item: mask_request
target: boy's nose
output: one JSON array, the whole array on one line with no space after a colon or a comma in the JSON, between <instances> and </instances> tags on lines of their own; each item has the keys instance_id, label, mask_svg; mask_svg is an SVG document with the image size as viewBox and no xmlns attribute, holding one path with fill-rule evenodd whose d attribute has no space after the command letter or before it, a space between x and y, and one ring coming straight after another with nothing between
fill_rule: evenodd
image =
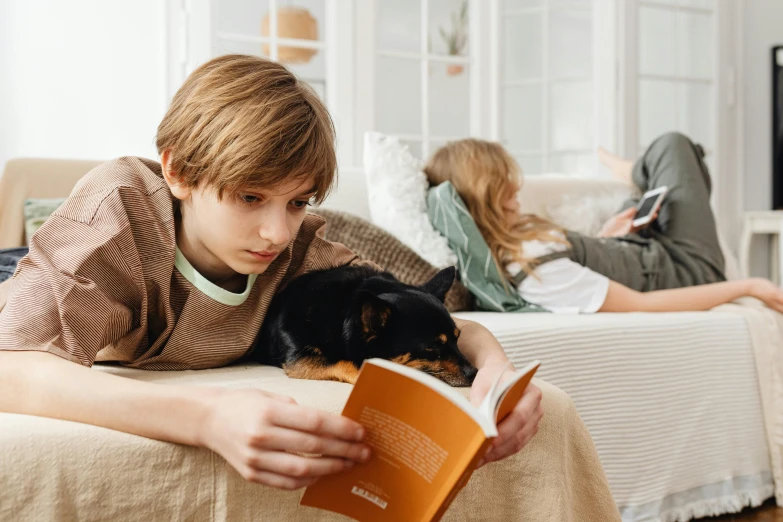
<instances>
[{"instance_id":1,"label":"boy's nose","mask_svg":"<svg viewBox=\"0 0 783 522\"><path fill-rule=\"evenodd\" d=\"M267 241L274 245L275 247L280 248L284 247L288 244L290 237L287 227L275 227L273 228L267 227L261 231L260 236Z\"/></svg>"},{"instance_id":2,"label":"boy's nose","mask_svg":"<svg viewBox=\"0 0 783 522\"><path fill-rule=\"evenodd\" d=\"M288 228L286 218L285 216L268 215L263 222L259 230L259 235L264 239L279 248L288 244L291 238Z\"/></svg>"}]
</instances>

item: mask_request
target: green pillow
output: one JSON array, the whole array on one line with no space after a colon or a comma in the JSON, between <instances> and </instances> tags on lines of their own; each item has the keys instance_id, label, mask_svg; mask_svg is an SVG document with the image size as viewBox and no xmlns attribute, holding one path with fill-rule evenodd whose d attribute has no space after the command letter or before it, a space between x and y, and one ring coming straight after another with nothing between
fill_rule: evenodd
<instances>
[{"instance_id":1,"label":"green pillow","mask_svg":"<svg viewBox=\"0 0 783 522\"><path fill-rule=\"evenodd\" d=\"M487 244L461 198L454 187L449 181L428 189L428 209L430 220L436 230L446 237L449 245L457 256L457 262L463 284L476 297L476 307L480 310L502 312L547 312L543 308L523 300L511 285L505 283L505 276L500 274Z\"/></svg>"},{"instance_id":2,"label":"green pillow","mask_svg":"<svg viewBox=\"0 0 783 522\"><path fill-rule=\"evenodd\" d=\"M42 199L40 198L25 199L24 206L25 230L26 244L29 245L32 236L43 224L49 216L57 210L65 200L65 198Z\"/></svg>"}]
</instances>

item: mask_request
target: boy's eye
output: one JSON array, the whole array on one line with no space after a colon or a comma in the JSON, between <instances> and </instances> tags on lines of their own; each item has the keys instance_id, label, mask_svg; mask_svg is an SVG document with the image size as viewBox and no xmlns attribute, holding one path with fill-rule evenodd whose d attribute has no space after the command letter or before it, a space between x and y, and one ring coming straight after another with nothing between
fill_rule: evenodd
<instances>
[{"instance_id":1,"label":"boy's eye","mask_svg":"<svg viewBox=\"0 0 783 522\"><path fill-rule=\"evenodd\" d=\"M292 200L292 205L297 209L302 209L310 205L310 201L308 200L294 200L293 202Z\"/></svg>"},{"instance_id":2,"label":"boy's eye","mask_svg":"<svg viewBox=\"0 0 783 522\"><path fill-rule=\"evenodd\" d=\"M250 204L256 203L260 201L260 198L257 196L247 194L245 195L240 195L240 200L245 203Z\"/></svg>"}]
</instances>

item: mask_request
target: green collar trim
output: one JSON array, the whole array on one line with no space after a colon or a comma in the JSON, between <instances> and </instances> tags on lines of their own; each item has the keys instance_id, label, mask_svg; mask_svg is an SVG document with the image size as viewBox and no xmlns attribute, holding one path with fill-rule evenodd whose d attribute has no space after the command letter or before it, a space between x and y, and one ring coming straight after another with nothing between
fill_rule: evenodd
<instances>
[{"instance_id":1,"label":"green collar trim","mask_svg":"<svg viewBox=\"0 0 783 522\"><path fill-rule=\"evenodd\" d=\"M228 291L213 283L206 278L197 271L177 247L175 255L175 266L184 277L200 291L217 302L230 306L236 306L240 305L246 301L251 291L258 274L252 274L248 275L246 289L241 294Z\"/></svg>"}]
</instances>

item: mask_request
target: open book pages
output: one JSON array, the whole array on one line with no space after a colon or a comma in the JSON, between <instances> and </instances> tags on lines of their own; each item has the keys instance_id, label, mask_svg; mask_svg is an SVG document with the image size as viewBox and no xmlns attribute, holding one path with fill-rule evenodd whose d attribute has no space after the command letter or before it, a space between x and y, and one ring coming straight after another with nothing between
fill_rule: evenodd
<instances>
[{"instance_id":1,"label":"open book pages","mask_svg":"<svg viewBox=\"0 0 783 522\"><path fill-rule=\"evenodd\" d=\"M510 412L520 399L525 389L540 365L540 361L536 360L520 370L513 371L512 376L502 379L506 371L511 365L511 361L498 373L489 391L477 409L461 392L436 378L413 368L379 358L367 359L364 364L372 364L404 375L432 389L451 401L473 419L483 429L486 436L491 437L497 436L497 424Z\"/></svg>"},{"instance_id":2,"label":"open book pages","mask_svg":"<svg viewBox=\"0 0 783 522\"><path fill-rule=\"evenodd\" d=\"M470 402L458 389L451 386L438 379L419 370L383 359L377 358L372 358L364 361L362 371L364 371L364 365L374 365L403 375L411 379L432 389L444 397L452 402L474 420L482 429L487 437L493 437L497 436L497 429L495 423L488 415L484 415L474 406Z\"/></svg>"}]
</instances>

